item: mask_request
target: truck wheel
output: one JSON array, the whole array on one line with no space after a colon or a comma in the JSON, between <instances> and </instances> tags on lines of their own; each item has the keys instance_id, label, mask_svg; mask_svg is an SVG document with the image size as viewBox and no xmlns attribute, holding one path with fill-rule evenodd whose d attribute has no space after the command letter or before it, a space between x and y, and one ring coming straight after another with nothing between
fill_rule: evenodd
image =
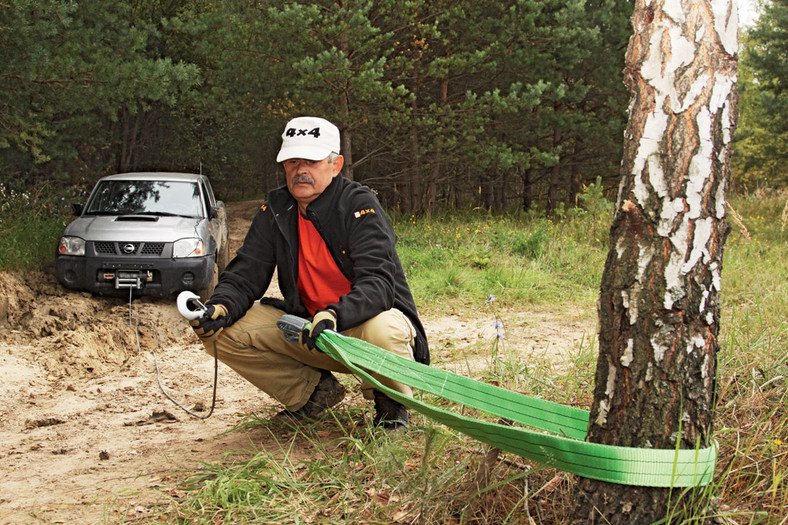
<instances>
[{"instance_id":1,"label":"truck wheel","mask_svg":"<svg viewBox=\"0 0 788 525\"><path fill-rule=\"evenodd\" d=\"M223 243L222 247L217 254L218 273L221 273L225 269L229 262L229 247L226 239Z\"/></svg>"},{"instance_id":2,"label":"truck wheel","mask_svg":"<svg viewBox=\"0 0 788 525\"><path fill-rule=\"evenodd\" d=\"M218 266L215 262L214 267L213 275L208 285L203 289L198 292L200 299L204 302L211 298L213 294L215 287L218 282L218 278L219 272Z\"/></svg>"}]
</instances>

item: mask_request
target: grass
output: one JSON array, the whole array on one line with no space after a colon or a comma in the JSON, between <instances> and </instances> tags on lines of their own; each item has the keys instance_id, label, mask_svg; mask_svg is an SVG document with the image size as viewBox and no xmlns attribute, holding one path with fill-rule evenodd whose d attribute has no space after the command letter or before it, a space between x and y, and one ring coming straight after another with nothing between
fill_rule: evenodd
<instances>
[{"instance_id":1,"label":"grass","mask_svg":"<svg viewBox=\"0 0 788 525\"><path fill-rule=\"evenodd\" d=\"M479 212L447 215L438 218L417 220L413 217L402 217L394 222L398 237L398 250L414 295L419 298L421 309L429 309L448 300L481 302L492 292L503 301L530 304L542 304L571 299L593 301L596 297L605 255L602 245L597 239L589 237L589 229L581 228L578 223L588 225L587 218L567 218L557 222L529 218L523 215L497 216Z\"/></svg>"},{"instance_id":2,"label":"grass","mask_svg":"<svg viewBox=\"0 0 788 525\"><path fill-rule=\"evenodd\" d=\"M53 264L58 241L65 226L73 217L70 207L71 203L84 199L85 195L77 196L72 192L60 193L47 186L43 186L36 191L19 191L0 185L0 256L0 269L22 271L47 267Z\"/></svg>"},{"instance_id":3,"label":"grass","mask_svg":"<svg viewBox=\"0 0 788 525\"><path fill-rule=\"evenodd\" d=\"M267 450L248 451L244 459L208 465L183 483L189 495L166 510L171 520L192 523L412 523L448 523L460 520L473 508L475 514L511 514L515 524L521 522L524 478L532 473L532 467L513 461L497 462L487 476L498 483L480 486L476 476L486 461L478 445L444 428L433 426L416 415L417 425L406 431L408 445L403 447L403 435L390 436L366 426L356 428L354 423L360 416L358 408L346 407L308 427L293 428L284 440ZM309 459L292 460L305 449L310 450Z\"/></svg>"},{"instance_id":4,"label":"grass","mask_svg":"<svg viewBox=\"0 0 788 525\"><path fill-rule=\"evenodd\" d=\"M788 242L788 226L783 222L782 211L786 203L786 193L774 195L755 195L747 199L737 199L734 204L748 232L735 228L727 242L723 274L723 297L721 329L722 348L719 354L718 397L716 424L722 467L717 495L723 510L737 514L744 523L788 523L788 418L785 413L788 402Z\"/></svg>"},{"instance_id":5,"label":"grass","mask_svg":"<svg viewBox=\"0 0 788 525\"><path fill-rule=\"evenodd\" d=\"M159 514L160 520L172 523L352 523L564 524L573 499L573 477L491 449L415 414L412 427L403 434L390 437L367 426L369 407L350 404L314 424L270 434L267 446L229 453L223 462L205 465L183 477L183 497L174 498ZM732 201L746 231L734 223L725 247L715 435L719 445L718 471L713 484L706 489L716 503L716 512L730 523L787 524L788 504L788 228L784 214L788 193L739 196ZM605 256L608 218L603 204L590 202L589 211L570 210L554 221L518 213L500 216L477 212L420 219L405 216L393 218L399 241L399 253L421 311L427 315L450 309L465 315L499 318L495 306L505 311L576 307L593 312ZM547 357L519 355L515 342L498 338L484 347L474 347L470 351L485 356L482 370L464 367L483 380L557 402L588 408L591 399L597 350L593 338L569 350L567 362L558 367ZM56 199L47 201L54 212L43 212L42 201L16 195L13 207L4 207L0 229L2 268L19 268L49 259L65 216ZM695 521L703 521L701 510L669 509L668 516L695 515ZM248 416L241 426L267 426L265 419Z\"/></svg>"},{"instance_id":6,"label":"grass","mask_svg":"<svg viewBox=\"0 0 788 525\"><path fill-rule=\"evenodd\" d=\"M788 494L788 448L785 444L788 428L785 412L788 387L788 248L786 242L786 226L782 212L786 203L786 193L774 195L755 195L734 201L734 206L741 216L746 230L735 226L727 243L723 276L723 296L718 381L716 437L720 445L719 461L715 494L721 513L733 516L740 523L787 524Z\"/></svg>"}]
</instances>

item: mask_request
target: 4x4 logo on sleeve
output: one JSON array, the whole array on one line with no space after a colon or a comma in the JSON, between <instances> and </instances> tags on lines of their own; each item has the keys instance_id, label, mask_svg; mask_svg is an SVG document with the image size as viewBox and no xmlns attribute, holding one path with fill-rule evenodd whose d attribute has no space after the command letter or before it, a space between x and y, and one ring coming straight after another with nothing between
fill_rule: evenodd
<instances>
[{"instance_id":1,"label":"4x4 logo on sleeve","mask_svg":"<svg viewBox=\"0 0 788 525\"><path fill-rule=\"evenodd\" d=\"M371 213L376 213L374 209L367 209L363 210L359 210L354 212L354 216L355 218L359 218L364 215Z\"/></svg>"}]
</instances>

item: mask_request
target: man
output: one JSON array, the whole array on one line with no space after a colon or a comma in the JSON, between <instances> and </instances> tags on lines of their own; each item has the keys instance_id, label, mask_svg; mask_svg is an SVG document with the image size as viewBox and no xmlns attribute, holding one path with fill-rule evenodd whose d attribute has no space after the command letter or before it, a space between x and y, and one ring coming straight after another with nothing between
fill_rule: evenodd
<instances>
[{"instance_id":1,"label":"man","mask_svg":"<svg viewBox=\"0 0 788 525\"><path fill-rule=\"evenodd\" d=\"M340 152L340 136L337 127L323 118L297 117L286 125L277 162L283 163L287 185L273 191L257 213L241 248L223 273L202 319L191 322L210 354L215 344L219 359L286 407L274 417L291 421L310 419L341 401L346 391L331 372L350 372L316 348L315 340L325 328L364 340L403 357L429 364L427 339L395 248L395 233L373 191L340 175L344 160ZM390 432L408 426L407 408L366 385L361 386L365 399L374 400L376 412L373 422ZM288 342L275 324L285 312L312 319L311 331L302 335L300 343ZM283 299L259 298L266 292L276 268ZM408 396L413 395L409 387L381 377L380 382Z\"/></svg>"}]
</instances>

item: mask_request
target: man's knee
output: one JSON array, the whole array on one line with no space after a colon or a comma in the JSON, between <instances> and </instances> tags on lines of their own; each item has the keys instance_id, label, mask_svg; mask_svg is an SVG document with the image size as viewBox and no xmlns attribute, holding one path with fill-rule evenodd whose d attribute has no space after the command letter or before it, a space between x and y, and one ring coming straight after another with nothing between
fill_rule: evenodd
<instances>
[{"instance_id":1,"label":"man's knee","mask_svg":"<svg viewBox=\"0 0 788 525\"><path fill-rule=\"evenodd\" d=\"M400 354L412 352L415 336L415 330L410 322L402 312L396 309L392 309L381 313L359 326L357 334L347 333L350 335L366 341L374 345ZM347 332L357 331L353 329Z\"/></svg>"}]
</instances>

